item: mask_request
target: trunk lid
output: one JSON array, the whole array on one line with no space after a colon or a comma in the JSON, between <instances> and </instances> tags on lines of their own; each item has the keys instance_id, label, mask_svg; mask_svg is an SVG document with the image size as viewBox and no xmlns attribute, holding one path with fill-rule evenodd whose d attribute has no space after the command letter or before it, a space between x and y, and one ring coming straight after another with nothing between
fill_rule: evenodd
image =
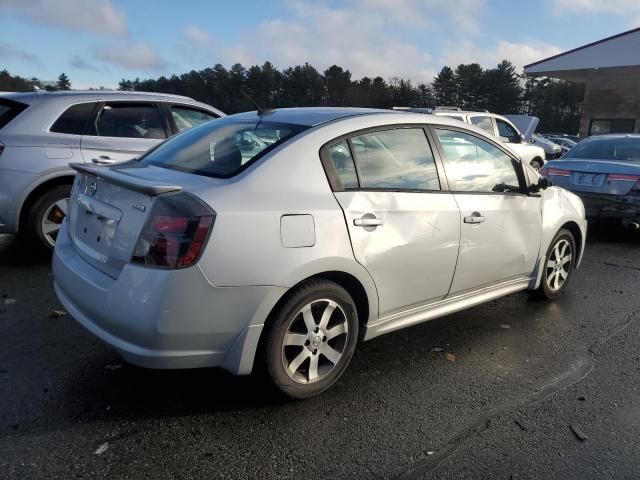
<instances>
[{"instance_id":1,"label":"trunk lid","mask_svg":"<svg viewBox=\"0 0 640 480\"><path fill-rule=\"evenodd\" d=\"M88 263L109 276L116 278L125 265L130 262L137 242L152 209L154 201L161 196L179 193L184 189L193 191L201 187L203 178L184 173L133 162L109 166L99 166L79 164L70 164L78 172L74 184L67 218L69 235L76 250Z\"/></svg>"},{"instance_id":2,"label":"trunk lid","mask_svg":"<svg viewBox=\"0 0 640 480\"><path fill-rule=\"evenodd\" d=\"M628 195L640 177L640 163L606 161L594 159L584 160L563 159L547 164L546 168L555 168L570 171L569 177L561 178L551 177L555 184L577 191L618 195Z\"/></svg>"}]
</instances>

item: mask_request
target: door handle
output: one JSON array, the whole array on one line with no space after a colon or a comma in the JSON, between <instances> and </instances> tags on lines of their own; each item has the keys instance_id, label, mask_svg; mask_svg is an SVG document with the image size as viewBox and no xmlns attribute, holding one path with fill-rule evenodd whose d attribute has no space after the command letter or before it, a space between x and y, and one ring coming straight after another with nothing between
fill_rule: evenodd
<instances>
[{"instance_id":1,"label":"door handle","mask_svg":"<svg viewBox=\"0 0 640 480\"><path fill-rule=\"evenodd\" d=\"M469 216L465 216L464 219L464 223L473 224L478 224L483 222L487 219L478 212L474 212Z\"/></svg>"},{"instance_id":2,"label":"door handle","mask_svg":"<svg viewBox=\"0 0 640 480\"><path fill-rule=\"evenodd\" d=\"M383 221L381 219L374 217L361 217L363 218L358 218L353 220L353 224L356 226L363 227L375 227L383 225Z\"/></svg>"},{"instance_id":3,"label":"door handle","mask_svg":"<svg viewBox=\"0 0 640 480\"><path fill-rule=\"evenodd\" d=\"M91 159L92 163L97 164L106 164L113 163L116 161L105 155L102 155L97 158L93 158Z\"/></svg>"}]
</instances>

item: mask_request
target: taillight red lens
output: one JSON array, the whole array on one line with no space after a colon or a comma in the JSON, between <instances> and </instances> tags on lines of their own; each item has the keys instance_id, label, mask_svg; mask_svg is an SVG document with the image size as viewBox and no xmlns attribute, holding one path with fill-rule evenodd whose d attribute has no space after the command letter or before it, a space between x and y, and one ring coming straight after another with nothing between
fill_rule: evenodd
<instances>
[{"instance_id":1,"label":"taillight red lens","mask_svg":"<svg viewBox=\"0 0 640 480\"><path fill-rule=\"evenodd\" d=\"M640 176L636 175L622 174L609 174L608 176L608 180L615 181L625 181L636 182L640 180Z\"/></svg>"},{"instance_id":2,"label":"taillight red lens","mask_svg":"<svg viewBox=\"0 0 640 480\"><path fill-rule=\"evenodd\" d=\"M539 171L545 170L544 174L540 173L544 176L570 176L571 172L567 170L560 169L551 167L544 167Z\"/></svg>"},{"instance_id":3,"label":"taillight red lens","mask_svg":"<svg viewBox=\"0 0 640 480\"><path fill-rule=\"evenodd\" d=\"M215 213L200 201L190 195L182 193L158 198L154 205L144 228L139 238L132 258L133 262L151 266L174 269L190 267L197 262L203 250L215 219Z\"/></svg>"}]
</instances>

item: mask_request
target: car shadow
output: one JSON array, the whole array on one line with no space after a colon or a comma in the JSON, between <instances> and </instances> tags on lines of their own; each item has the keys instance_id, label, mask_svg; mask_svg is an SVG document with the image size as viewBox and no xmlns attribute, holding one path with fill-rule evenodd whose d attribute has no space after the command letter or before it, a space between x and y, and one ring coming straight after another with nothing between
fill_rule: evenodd
<instances>
[{"instance_id":1,"label":"car shadow","mask_svg":"<svg viewBox=\"0 0 640 480\"><path fill-rule=\"evenodd\" d=\"M0 266L15 267L41 265L46 265L51 263L51 254L45 253L27 241L22 236L16 235L6 235L0 234Z\"/></svg>"}]
</instances>

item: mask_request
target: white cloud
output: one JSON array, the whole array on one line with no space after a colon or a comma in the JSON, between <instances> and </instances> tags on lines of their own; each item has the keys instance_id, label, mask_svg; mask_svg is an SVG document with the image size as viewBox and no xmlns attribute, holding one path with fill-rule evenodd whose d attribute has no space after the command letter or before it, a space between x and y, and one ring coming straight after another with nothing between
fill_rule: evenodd
<instances>
[{"instance_id":1,"label":"white cloud","mask_svg":"<svg viewBox=\"0 0 640 480\"><path fill-rule=\"evenodd\" d=\"M98 49L96 53L97 58L107 63L121 67L129 70L149 72L156 72L165 69L167 65L153 49L148 44L141 42L136 43L120 43Z\"/></svg>"},{"instance_id":2,"label":"white cloud","mask_svg":"<svg viewBox=\"0 0 640 480\"><path fill-rule=\"evenodd\" d=\"M208 32L195 25L188 25L184 31L185 37L191 42L199 46L203 46L208 47L213 44L213 36Z\"/></svg>"},{"instance_id":3,"label":"white cloud","mask_svg":"<svg viewBox=\"0 0 640 480\"><path fill-rule=\"evenodd\" d=\"M563 14L572 13L570 14L599 13L603 12L618 14L627 17L629 21L629 25L636 26L640 26L640 2L636 0L554 0L552 4L556 13Z\"/></svg>"},{"instance_id":4,"label":"white cloud","mask_svg":"<svg viewBox=\"0 0 640 480\"><path fill-rule=\"evenodd\" d=\"M17 14L33 22L78 31L85 31L103 35L126 35L126 17L119 9L115 8L109 0L0 0L0 10Z\"/></svg>"},{"instance_id":5,"label":"white cloud","mask_svg":"<svg viewBox=\"0 0 640 480\"><path fill-rule=\"evenodd\" d=\"M71 58L69 65L77 69L82 70L97 72L104 70L102 68L88 61L84 58L80 56L76 55Z\"/></svg>"},{"instance_id":6,"label":"white cloud","mask_svg":"<svg viewBox=\"0 0 640 480\"><path fill-rule=\"evenodd\" d=\"M4 43L0 43L0 60L5 61L13 60L17 60L34 66L39 66L40 62L37 57L33 54L24 50L18 48L13 45Z\"/></svg>"},{"instance_id":7,"label":"white cloud","mask_svg":"<svg viewBox=\"0 0 640 480\"><path fill-rule=\"evenodd\" d=\"M282 68L308 62L322 71L334 63L350 70L354 78L379 75L385 78L396 76L412 79L417 82L429 82L434 74L429 54L414 44L403 40L388 27L399 22L419 28L418 18L411 16L411 9L421 2L411 0L401 0L393 19L386 13L393 10L389 0L356 0L351 8L340 8L298 0L288 0L285 5L290 8L291 19L285 20L277 18L265 21L252 31L244 33L240 41L230 45L215 42L211 34L196 26L188 26L184 31L186 40L197 47L209 62L228 64L239 62L245 65L260 64L267 60ZM421 13L425 6L420 6Z\"/></svg>"},{"instance_id":8,"label":"white cloud","mask_svg":"<svg viewBox=\"0 0 640 480\"><path fill-rule=\"evenodd\" d=\"M503 60L509 60L516 66L517 70L521 72L523 66L549 57L562 52L562 49L554 45L538 42L516 43L503 40L499 41L497 45L485 49L481 48L468 39L455 44L450 45L445 51L442 59L443 64L451 66L453 68L462 63L478 63L485 67L493 67Z\"/></svg>"}]
</instances>

